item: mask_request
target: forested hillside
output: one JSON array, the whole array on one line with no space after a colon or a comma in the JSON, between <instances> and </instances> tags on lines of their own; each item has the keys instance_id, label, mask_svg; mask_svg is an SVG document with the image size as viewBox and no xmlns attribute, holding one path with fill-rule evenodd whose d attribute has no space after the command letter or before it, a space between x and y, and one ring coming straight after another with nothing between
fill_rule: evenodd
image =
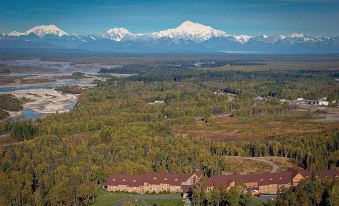
<instances>
[{"instance_id":1,"label":"forested hillside","mask_svg":"<svg viewBox=\"0 0 339 206\"><path fill-rule=\"evenodd\" d=\"M95 187L103 182L112 172L139 174L152 171L173 172L191 172L198 168L207 176L218 174L229 171L231 166L224 156L280 156L294 159L303 169L318 170L336 169L339 165L339 129L337 124L312 123L305 119L308 126L295 133L286 133L278 134L268 131L259 139L254 138L247 141L216 141L212 139L178 135L173 129L194 130L201 126L214 127L219 114L231 114L238 121L254 122L259 118L284 118L293 125L294 118L288 114L297 112L296 107L279 101L280 98L292 99L300 97L314 98L328 97L330 101L339 99L338 83L333 78L339 74L334 71L227 71L186 68L176 69L165 67L153 67L148 70L147 66L132 66L119 68L115 72L140 74L124 79L113 78L105 82L99 83L97 87L82 92L75 108L68 113L51 115L41 120L11 123L1 122L0 127L1 134L7 134L17 143L0 146L0 205L87 205L95 200ZM223 90L232 91L236 96L232 102L227 95L215 95L214 90ZM257 95L268 99L264 104L253 100ZM311 118L313 113L305 111L305 116ZM204 121L197 120L197 116L204 116ZM165 101L159 105L154 101ZM226 123L223 128L229 128Z\"/></svg>"}]
</instances>

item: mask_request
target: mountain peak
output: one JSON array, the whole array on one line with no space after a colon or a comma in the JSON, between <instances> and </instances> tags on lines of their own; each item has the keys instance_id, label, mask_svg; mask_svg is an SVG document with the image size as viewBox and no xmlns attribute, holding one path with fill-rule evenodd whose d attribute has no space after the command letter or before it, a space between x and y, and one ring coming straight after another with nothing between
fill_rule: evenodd
<instances>
[{"instance_id":1,"label":"mountain peak","mask_svg":"<svg viewBox=\"0 0 339 206\"><path fill-rule=\"evenodd\" d=\"M22 33L17 31L13 31L7 34L9 36L19 36L24 34Z\"/></svg>"},{"instance_id":2,"label":"mountain peak","mask_svg":"<svg viewBox=\"0 0 339 206\"><path fill-rule=\"evenodd\" d=\"M178 26L177 29L181 28L184 29L190 29L188 28L192 29L195 28L195 29L199 28L200 29L208 27L211 28L211 27L203 25L199 23L195 23L191 21L187 20L188 21L185 21Z\"/></svg>"},{"instance_id":3,"label":"mountain peak","mask_svg":"<svg viewBox=\"0 0 339 206\"><path fill-rule=\"evenodd\" d=\"M42 25L38 26L35 26L25 32L20 32L14 31L7 34L10 36L20 36L32 34L32 33L40 37L42 37L46 35L55 35L61 37L68 34L56 26L54 25Z\"/></svg>"},{"instance_id":4,"label":"mountain peak","mask_svg":"<svg viewBox=\"0 0 339 206\"><path fill-rule=\"evenodd\" d=\"M129 38L133 36L134 35L127 30L127 29L120 27L121 28L116 27L108 30L107 30L106 34L103 36L105 36L112 40L116 41L120 41L125 38Z\"/></svg>"},{"instance_id":5,"label":"mountain peak","mask_svg":"<svg viewBox=\"0 0 339 206\"><path fill-rule=\"evenodd\" d=\"M28 35L32 33L36 34L38 36L42 37L46 35L56 35L60 37L68 34L56 26L54 25L39 25L41 26L36 26L32 28L25 32L27 36Z\"/></svg>"},{"instance_id":6,"label":"mountain peak","mask_svg":"<svg viewBox=\"0 0 339 206\"><path fill-rule=\"evenodd\" d=\"M294 33L289 36L291 38L305 38L305 35L302 33Z\"/></svg>"},{"instance_id":7,"label":"mountain peak","mask_svg":"<svg viewBox=\"0 0 339 206\"><path fill-rule=\"evenodd\" d=\"M233 36L234 38L235 39L239 42L243 44L248 42L252 37L253 36L245 35L237 35L239 36L235 35Z\"/></svg>"},{"instance_id":8,"label":"mountain peak","mask_svg":"<svg viewBox=\"0 0 339 206\"><path fill-rule=\"evenodd\" d=\"M220 37L227 36L226 32L219 30L217 30L209 26L206 26L199 23L195 23L191 21L185 21L182 23L177 27L173 29L169 29L157 32L151 33L152 36L156 38L171 38L176 39L191 40L197 42L201 42L209 39L212 37Z\"/></svg>"}]
</instances>

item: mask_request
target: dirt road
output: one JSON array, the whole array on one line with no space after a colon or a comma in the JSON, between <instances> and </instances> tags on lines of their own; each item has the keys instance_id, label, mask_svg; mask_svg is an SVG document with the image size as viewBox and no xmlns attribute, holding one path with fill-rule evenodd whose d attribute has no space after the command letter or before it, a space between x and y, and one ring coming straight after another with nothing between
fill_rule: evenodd
<instances>
[{"instance_id":1,"label":"dirt road","mask_svg":"<svg viewBox=\"0 0 339 206\"><path fill-rule=\"evenodd\" d=\"M244 159L256 161L263 162L271 166L272 166L271 174L272 173L274 173L278 171L279 170L279 166L274 163L273 161L265 159L266 158L268 157L251 157L235 156L228 156L226 157L231 157L235 158Z\"/></svg>"}]
</instances>

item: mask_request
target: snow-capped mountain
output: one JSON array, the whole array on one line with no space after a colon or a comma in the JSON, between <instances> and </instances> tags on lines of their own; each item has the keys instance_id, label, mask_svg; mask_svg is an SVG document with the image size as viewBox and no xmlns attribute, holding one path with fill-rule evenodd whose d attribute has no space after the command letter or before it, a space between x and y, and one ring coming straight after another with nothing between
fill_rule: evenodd
<instances>
[{"instance_id":1,"label":"snow-capped mountain","mask_svg":"<svg viewBox=\"0 0 339 206\"><path fill-rule=\"evenodd\" d=\"M209 26L207 26L189 21L186 21L177 27L173 29L169 29L157 32L150 33L149 36L154 38L157 39L166 38L178 40L178 39L187 40L191 40L196 42L200 42L205 41L213 37L223 37L230 36L225 32L221 30L217 30Z\"/></svg>"},{"instance_id":2,"label":"snow-capped mountain","mask_svg":"<svg viewBox=\"0 0 339 206\"><path fill-rule=\"evenodd\" d=\"M100 34L81 35L69 34L54 25L46 25L36 26L24 32L15 31L8 33L2 33L0 36L0 48L51 48L74 49L80 49L96 51L135 52L223 52L228 52L291 53L339 53L339 37L312 37L302 33L282 34L275 34L273 35L265 34L258 36L244 35L246 34L233 35L221 30L215 28L190 21L185 21L175 28L155 32L145 33L133 33L122 27L109 29L104 33Z\"/></svg>"},{"instance_id":3,"label":"snow-capped mountain","mask_svg":"<svg viewBox=\"0 0 339 206\"><path fill-rule=\"evenodd\" d=\"M25 35L25 34L17 31L13 31L7 34L9 36L18 36Z\"/></svg>"},{"instance_id":4,"label":"snow-capped mountain","mask_svg":"<svg viewBox=\"0 0 339 206\"><path fill-rule=\"evenodd\" d=\"M136 39L149 40L169 39L178 40L189 40L199 42L205 41L213 37L224 37L229 36L226 32L212 28L213 27L203 25L198 23L194 23L190 21L185 21L180 25L176 28L155 32L150 33L134 34L130 32L124 28L118 28L116 27L108 30L104 35L106 37L112 40L116 41Z\"/></svg>"},{"instance_id":5,"label":"snow-capped mountain","mask_svg":"<svg viewBox=\"0 0 339 206\"><path fill-rule=\"evenodd\" d=\"M304 35L306 34L300 33L293 33L289 35L277 34L279 35L270 35L264 34L260 36L256 37L254 37L255 40L273 44L279 42L288 42L292 44L308 42L309 41L314 41L314 42L322 40L320 39L322 38L317 38Z\"/></svg>"},{"instance_id":6,"label":"snow-capped mountain","mask_svg":"<svg viewBox=\"0 0 339 206\"><path fill-rule=\"evenodd\" d=\"M68 34L56 26L54 25L42 25L40 26L36 26L24 32L20 32L14 31L7 34L10 36L22 36L27 35L34 34L40 37L42 37L48 35L55 35L61 37Z\"/></svg>"},{"instance_id":7,"label":"snow-capped mountain","mask_svg":"<svg viewBox=\"0 0 339 206\"><path fill-rule=\"evenodd\" d=\"M252 37L253 36L245 35L237 35L239 36L235 35L232 37L237 41L243 44L248 42Z\"/></svg>"},{"instance_id":8,"label":"snow-capped mountain","mask_svg":"<svg viewBox=\"0 0 339 206\"><path fill-rule=\"evenodd\" d=\"M105 37L115 41L120 41L124 39L129 39L134 38L134 35L127 30L128 29L123 28L119 28L115 27L116 28L109 29L104 36Z\"/></svg>"}]
</instances>

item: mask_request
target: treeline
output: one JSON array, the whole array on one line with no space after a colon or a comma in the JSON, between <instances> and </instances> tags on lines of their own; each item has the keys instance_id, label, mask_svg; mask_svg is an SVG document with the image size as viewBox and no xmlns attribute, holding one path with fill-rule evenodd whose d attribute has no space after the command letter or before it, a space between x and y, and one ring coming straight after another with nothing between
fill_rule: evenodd
<instances>
[{"instance_id":1,"label":"treeline","mask_svg":"<svg viewBox=\"0 0 339 206\"><path fill-rule=\"evenodd\" d=\"M89 162L93 161L86 156L89 152L82 153L82 150L78 147L71 149L64 144L60 144L60 140L56 138L41 137L31 142L27 142L13 146L8 146L5 150L0 149L1 162L0 165L0 205L89 205L90 202L93 202L95 185L96 183L91 176L95 166Z\"/></svg>"},{"instance_id":2,"label":"treeline","mask_svg":"<svg viewBox=\"0 0 339 206\"><path fill-rule=\"evenodd\" d=\"M239 206L258 205L262 205L261 202L252 197L250 194L243 191L243 186L239 184L237 184L233 187L231 187L228 191L226 187L223 187L215 188L207 193L206 190L206 186L203 184L199 185L195 185L191 192L193 203L196 206L210 206L208 205L215 206Z\"/></svg>"},{"instance_id":3,"label":"treeline","mask_svg":"<svg viewBox=\"0 0 339 206\"><path fill-rule=\"evenodd\" d=\"M266 115L274 115L288 112L292 111L296 109L296 105L290 105L286 103L282 103L278 100L271 98L268 99L268 101L262 102L257 102L251 98L237 98L234 102L230 103L230 107L233 112L234 117L235 116L239 116L243 117L245 116Z\"/></svg>"},{"instance_id":4,"label":"treeline","mask_svg":"<svg viewBox=\"0 0 339 206\"><path fill-rule=\"evenodd\" d=\"M253 81L232 81L213 81L219 78L232 79L239 77L205 76L208 82L180 81L172 79L178 74L161 70L166 81L147 81L140 75L128 79L98 84L97 88L85 90L79 98L76 108L67 113L51 115L39 121L11 123L0 123L1 133L10 133L12 138L31 140L0 148L0 205L87 205L94 201L95 195L94 191L95 185L102 183L111 173L130 173L139 174L153 171L166 172L191 172L198 168L207 176L220 174L229 171L231 166L224 157L230 155L253 156L280 156L293 158L305 169L322 170L339 166L339 131L335 129L327 129L317 133L272 137L261 141L243 142L222 142L186 137L174 136L171 130L173 126L194 129L197 123L194 117L201 115L211 119L214 113L230 112L250 108L250 115L255 110L254 114L275 114L289 110L287 106L274 101L261 105L254 102L245 89L268 92L271 84L258 74L253 74ZM232 103L226 95L220 96L212 94L215 88L232 88L241 93ZM163 100L164 104L150 105L154 100ZM162 76L157 70L150 79ZM236 196L234 202L241 202L242 197ZM194 71L189 78L197 76ZM238 74L231 71L225 74ZM319 80L319 84L327 81ZM329 93L336 89L330 88Z\"/></svg>"},{"instance_id":5,"label":"treeline","mask_svg":"<svg viewBox=\"0 0 339 206\"><path fill-rule=\"evenodd\" d=\"M296 160L302 168L310 170L325 170L338 167L339 165L339 132L336 128L331 131L322 131L317 134L295 135L287 137L277 137L264 141L260 141L233 143L228 144L228 146L224 147L219 145L211 146L211 150L212 154L229 156L227 155L234 155L258 157L265 156L274 156L287 157Z\"/></svg>"},{"instance_id":6,"label":"treeline","mask_svg":"<svg viewBox=\"0 0 339 206\"><path fill-rule=\"evenodd\" d=\"M67 85L66 86L56 87L55 90L60 91L64 93L73 94L80 94L85 88L77 86L73 86Z\"/></svg>"},{"instance_id":7,"label":"treeline","mask_svg":"<svg viewBox=\"0 0 339 206\"><path fill-rule=\"evenodd\" d=\"M298 186L287 188L281 187L278 191L276 199L267 201L267 202L260 201L254 198L248 193L243 190L243 185L236 183L236 185L228 190L224 187L215 188L211 191L207 193L204 184L196 185L193 189L191 194L194 205L199 206L206 206L210 205L217 206L241 206L254 205L277 206L336 206L339 201L338 191L339 189L339 184L338 180L329 179L325 180L320 180L302 181Z\"/></svg>"},{"instance_id":8,"label":"treeline","mask_svg":"<svg viewBox=\"0 0 339 206\"><path fill-rule=\"evenodd\" d=\"M257 156L266 155L287 156L294 155L302 161L309 161L310 169L325 169L338 163L337 147L328 150L324 148L338 144L338 132L330 134L326 140L323 136L315 137L296 138L291 137L284 140L266 141L259 143L238 142L226 143L196 139L177 137L163 134L159 136L160 125L156 123L150 124L130 124L106 127L94 134L82 134L65 138L53 136L41 136L29 141L0 149L0 178L4 181L0 181L1 188L0 193L1 200L4 205L22 205L26 204L35 205L76 205L82 204L87 205L94 200L94 186L101 183L112 173L129 173L139 174L153 171L166 172L191 172L198 168L206 175L217 175L230 170L233 165L229 164L224 156L231 155L248 155ZM235 201L241 201L242 197L237 196ZM325 157L326 153L330 157Z\"/></svg>"},{"instance_id":9,"label":"treeline","mask_svg":"<svg viewBox=\"0 0 339 206\"><path fill-rule=\"evenodd\" d=\"M38 124L31 121L20 121L18 122L14 122L9 125L10 137L14 138L21 141L29 139L37 135L39 127Z\"/></svg>"},{"instance_id":10,"label":"treeline","mask_svg":"<svg viewBox=\"0 0 339 206\"><path fill-rule=\"evenodd\" d=\"M277 206L332 206L336 206L339 202L339 184L338 180L335 180L322 180L302 181L298 186L289 188L281 188L278 192L277 199L276 197L275 204Z\"/></svg>"},{"instance_id":11,"label":"treeline","mask_svg":"<svg viewBox=\"0 0 339 206\"><path fill-rule=\"evenodd\" d=\"M325 96L332 100L339 100L339 90L336 85L335 76L337 72L333 70L292 70L254 71L241 71L210 69L200 69L186 65L176 66L169 64L153 63L155 64L137 64L125 65L121 67L107 69L103 69L102 72L107 73L139 74L126 78L130 81L156 82L165 81L180 81L191 80L197 83L203 82L211 88L218 89L222 89L214 86L217 84L234 89L239 92L239 95L250 97L257 96L269 96L277 98L294 99L301 97L308 99L318 99Z\"/></svg>"},{"instance_id":12,"label":"treeline","mask_svg":"<svg viewBox=\"0 0 339 206\"><path fill-rule=\"evenodd\" d=\"M196 82L205 82L210 85L212 85L216 82L222 82L223 86L232 88L239 91L240 95L247 96L270 96L278 98L295 99L299 97L303 97L307 99L318 99L326 96L331 100L335 100L339 99L339 91L334 78L335 71L317 70L303 70L281 71L238 71L226 70L222 71L216 70L205 70L188 67L189 68L179 68L160 65L132 65L120 68L115 68L113 72L122 73L132 73L138 75L127 78L133 81L142 81L146 82L161 81L175 81L192 80Z\"/></svg>"},{"instance_id":13,"label":"treeline","mask_svg":"<svg viewBox=\"0 0 339 206\"><path fill-rule=\"evenodd\" d=\"M40 122L35 122L28 120L26 121L4 122L0 122L0 135L9 133L11 138L15 139L19 141L26 140L33 138L33 137L38 135Z\"/></svg>"}]
</instances>

